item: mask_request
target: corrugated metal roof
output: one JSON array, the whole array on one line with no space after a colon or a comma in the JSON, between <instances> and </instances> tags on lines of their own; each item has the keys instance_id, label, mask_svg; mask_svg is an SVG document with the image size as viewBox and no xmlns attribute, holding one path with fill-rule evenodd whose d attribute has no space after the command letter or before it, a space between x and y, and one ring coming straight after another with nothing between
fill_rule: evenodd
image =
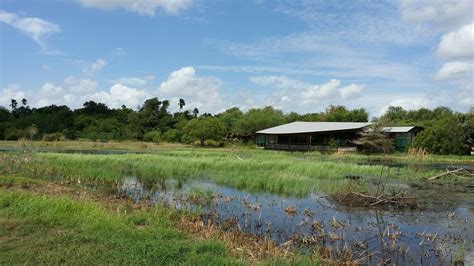
<instances>
[{"instance_id":1,"label":"corrugated metal roof","mask_svg":"<svg viewBox=\"0 0 474 266\"><path fill-rule=\"evenodd\" d=\"M383 132L392 133L406 133L412 130L416 126L401 126L397 127L384 127L381 129Z\"/></svg>"},{"instance_id":2,"label":"corrugated metal roof","mask_svg":"<svg viewBox=\"0 0 474 266\"><path fill-rule=\"evenodd\" d=\"M368 126L373 123L348 122L293 122L286 124L266 129L256 132L262 134L287 134L306 133L323 132L336 131L347 130L360 129Z\"/></svg>"}]
</instances>

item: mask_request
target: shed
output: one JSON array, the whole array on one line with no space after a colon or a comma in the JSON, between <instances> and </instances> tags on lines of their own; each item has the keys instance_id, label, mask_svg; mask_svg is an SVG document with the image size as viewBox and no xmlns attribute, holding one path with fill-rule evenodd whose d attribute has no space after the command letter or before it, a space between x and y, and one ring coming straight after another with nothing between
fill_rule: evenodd
<instances>
[{"instance_id":1,"label":"shed","mask_svg":"<svg viewBox=\"0 0 474 266\"><path fill-rule=\"evenodd\" d=\"M419 132L423 130L423 127L417 126L396 126L392 127L384 127L380 130L385 133L388 134L389 138L394 139L395 143L395 149L398 151L406 151L408 147L413 140Z\"/></svg>"}]
</instances>

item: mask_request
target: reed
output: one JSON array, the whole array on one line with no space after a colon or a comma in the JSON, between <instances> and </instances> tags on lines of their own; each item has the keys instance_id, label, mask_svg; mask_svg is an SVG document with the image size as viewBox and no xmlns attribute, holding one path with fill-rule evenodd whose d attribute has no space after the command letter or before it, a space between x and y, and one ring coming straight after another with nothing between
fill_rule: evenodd
<instances>
[{"instance_id":1,"label":"reed","mask_svg":"<svg viewBox=\"0 0 474 266\"><path fill-rule=\"evenodd\" d=\"M382 172L384 178L397 178L406 181L411 181L434 175L440 171L434 170L401 168L397 170L388 170L381 165L369 165L341 160L328 160L306 159L287 153L255 150L239 154L238 159L235 153L221 150L191 149L189 150L167 150L154 154L125 154L101 155L50 153L38 153L28 160L16 159L10 154L0 156L0 165L6 170L46 179L107 181L120 182L125 176L136 176L145 181L151 181L165 178L188 179L209 179L220 184L248 190L301 195L316 191L331 193L349 191L362 191L368 187L365 177L356 182L347 178L347 176L378 177Z\"/></svg>"}]
</instances>

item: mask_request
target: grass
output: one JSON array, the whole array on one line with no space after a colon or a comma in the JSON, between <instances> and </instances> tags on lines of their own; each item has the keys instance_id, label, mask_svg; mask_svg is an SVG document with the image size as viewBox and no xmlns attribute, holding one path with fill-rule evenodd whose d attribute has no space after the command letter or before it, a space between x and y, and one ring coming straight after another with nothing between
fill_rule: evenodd
<instances>
[{"instance_id":1,"label":"grass","mask_svg":"<svg viewBox=\"0 0 474 266\"><path fill-rule=\"evenodd\" d=\"M89 192L80 187L61 185L57 182L10 175L0 175L0 265L23 264L48 264L101 265L105 264L162 265L246 265L258 262L267 265L318 265L319 257L315 254L308 256L297 254L281 257L282 253L278 251L274 254L258 254L265 242L254 242L255 238L243 239L244 235L221 231L213 226L206 228L197 220L197 226L204 228L203 235L193 231L195 218L186 213L156 205L150 206L135 204L126 199L118 199L100 191ZM193 229L189 233L182 224L190 225ZM21 186L26 180L31 185L27 188Z\"/></svg>"},{"instance_id":2,"label":"grass","mask_svg":"<svg viewBox=\"0 0 474 266\"><path fill-rule=\"evenodd\" d=\"M3 154L0 158L0 166L10 173L19 173L44 178L70 180L85 180L93 182L115 182L120 183L125 176L136 176L145 181L152 181L165 178L190 179L196 178L213 180L219 184L255 191L263 191L286 194L302 195L315 191L320 191L328 193L338 193L346 190L361 191L367 188L367 182L362 181L354 182L345 178L346 174L373 177L382 176L390 178L396 178L406 181L414 181L437 174L438 170L414 169L407 168L391 169L378 165L362 164L332 156L328 158L311 157L301 153L295 154L284 152L253 150L246 150L239 153L239 159L235 157L233 152L217 149L194 149L181 150L166 149L154 154L125 154L101 155L50 153L38 153L29 159L16 159L10 154Z\"/></svg>"},{"instance_id":3,"label":"grass","mask_svg":"<svg viewBox=\"0 0 474 266\"><path fill-rule=\"evenodd\" d=\"M109 211L99 204L88 200L77 201L64 196L53 196L39 195L21 191L0 189L0 264L88 264L92 265L103 264L234 264L243 262L230 256L224 244L214 240L197 240L175 229L171 223L172 219L170 211L158 206L148 210L140 210L128 214L120 209L115 212Z\"/></svg>"},{"instance_id":4,"label":"grass","mask_svg":"<svg viewBox=\"0 0 474 266\"><path fill-rule=\"evenodd\" d=\"M149 142L135 141L121 141L95 142L87 140L78 140L74 141L58 141L54 142L38 141L33 141L32 146L36 149L48 151L80 150L92 150L105 152L109 151L132 152L155 153L165 152L171 150L178 151L191 151L197 149L193 146L175 143L167 143L157 144ZM445 155L408 156L404 153L399 153L383 155L373 155L351 154L339 155L335 154L331 155L323 154L316 152L297 152L293 153L288 153L292 156L301 157L305 157L306 159L347 161L357 162L384 161L398 163L448 163L474 163L474 156ZM22 150L30 146L29 141L0 141L0 149L7 150ZM256 150L254 146L242 145L237 144L234 148L239 152L253 152ZM229 143L225 148L200 148L200 150L207 150L212 152L216 150L229 152L234 150Z\"/></svg>"}]
</instances>

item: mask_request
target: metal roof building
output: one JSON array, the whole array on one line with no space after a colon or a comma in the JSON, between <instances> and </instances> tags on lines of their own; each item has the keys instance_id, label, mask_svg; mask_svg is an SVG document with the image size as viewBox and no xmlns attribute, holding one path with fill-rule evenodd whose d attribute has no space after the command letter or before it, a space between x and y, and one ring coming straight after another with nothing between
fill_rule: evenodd
<instances>
[{"instance_id":1,"label":"metal roof building","mask_svg":"<svg viewBox=\"0 0 474 266\"><path fill-rule=\"evenodd\" d=\"M290 123L258 131L256 134L256 145L268 149L293 150L328 150L332 148L342 147L355 150L354 140L358 138L360 132L366 130L373 123L363 122L294 122ZM406 150L416 135L423 128L416 126L404 126L400 127L384 127L380 130L388 135L389 138L393 139L396 150L402 151Z\"/></svg>"},{"instance_id":2,"label":"metal roof building","mask_svg":"<svg viewBox=\"0 0 474 266\"><path fill-rule=\"evenodd\" d=\"M309 133L328 132L350 130L355 130L363 128L371 125L372 123L346 122L294 122L270 128L256 132L258 134L294 134Z\"/></svg>"},{"instance_id":3,"label":"metal roof building","mask_svg":"<svg viewBox=\"0 0 474 266\"><path fill-rule=\"evenodd\" d=\"M256 132L256 144L267 149L296 150L328 150L337 147L350 147L355 149L355 145L351 142L358 137L358 133L373 123L364 122L294 122L266 129Z\"/></svg>"}]
</instances>

